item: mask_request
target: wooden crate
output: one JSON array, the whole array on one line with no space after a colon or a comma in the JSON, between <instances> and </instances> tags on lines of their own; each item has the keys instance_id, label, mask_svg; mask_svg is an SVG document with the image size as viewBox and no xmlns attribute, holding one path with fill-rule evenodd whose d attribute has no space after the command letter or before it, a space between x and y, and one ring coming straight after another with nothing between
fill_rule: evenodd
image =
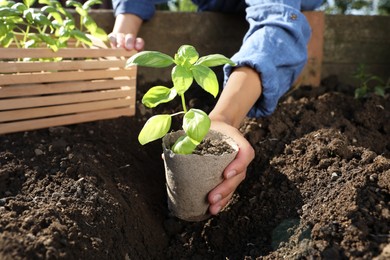
<instances>
[{"instance_id":1,"label":"wooden crate","mask_svg":"<svg viewBox=\"0 0 390 260\"><path fill-rule=\"evenodd\" d=\"M136 79L136 67L125 68L126 59L135 53L123 49L97 48L86 49L80 48L67 48L54 52L48 49L32 49L0 48L0 134L44 128L126 116L131 116L135 114ZM62 57L62 61L54 62L45 62L33 61L29 62L17 61L27 57L32 58L45 58Z\"/></svg>"}]
</instances>

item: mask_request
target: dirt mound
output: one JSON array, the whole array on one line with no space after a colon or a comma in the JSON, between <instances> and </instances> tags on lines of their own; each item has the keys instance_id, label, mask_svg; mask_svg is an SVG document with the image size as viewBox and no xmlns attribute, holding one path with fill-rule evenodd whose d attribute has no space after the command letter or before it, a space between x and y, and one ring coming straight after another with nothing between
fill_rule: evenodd
<instances>
[{"instance_id":1,"label":"dirt mound","mask_svg":"<svg viewBox=\"0 0 390 260\"><path fill-rule=\"evenodd\" d=\"M383 260L389 252L390 236L390 106L389 97L383 98L373 96L363 100L355 100L351 93L341 91L341 83L317 88L303 87L287 95L270 118L244 120L241 130L255 148L256 156L248 171L246 180L241 184L228 208L217 216L203 222L189 223L171 217L167 211L163 163L161 159L161 145L159 141L141 147L136 139L139 131L149 113L140 106L136 117L103 121L0 136L0 259L242 259L260 258L269 259L299 259L320 257L324 259L371 259L380 255ZM213 106L207 99L192 99L191 103L203 106L206 110Z\"/></svg>"}]
</instances>

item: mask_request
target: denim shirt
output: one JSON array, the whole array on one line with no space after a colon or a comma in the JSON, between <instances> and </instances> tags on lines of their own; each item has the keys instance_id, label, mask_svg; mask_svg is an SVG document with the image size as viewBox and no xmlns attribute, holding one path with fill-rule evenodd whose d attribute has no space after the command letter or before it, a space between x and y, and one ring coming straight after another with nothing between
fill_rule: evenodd
<instances>
[{"instance_id":1,"label":"denim shirt","mask_svg":"<svg viewBox=\"0 0 390 260\"><path fill-rule=\"evenodd\" d=\"M262 117L270 115L276 108L280 97L287 92L302 70L307 60L307 46L311 33L310 27L305 17L299 10L313 10L322 4L323 0L199 0L192 0L198 6L200 11L241 12L246 11L246 19L249 24L249 28L238 51L231 59L239 66L247 66L256 70L261 77L263 89L261 96L249 113L249 117ZM132 13L146 20L150 19L155 11L155 4L167 1L162 0L112 0L116 15L123 13ZM225 83L232 70L232 66L224 66Z\"/></svg>"}]
</instances>

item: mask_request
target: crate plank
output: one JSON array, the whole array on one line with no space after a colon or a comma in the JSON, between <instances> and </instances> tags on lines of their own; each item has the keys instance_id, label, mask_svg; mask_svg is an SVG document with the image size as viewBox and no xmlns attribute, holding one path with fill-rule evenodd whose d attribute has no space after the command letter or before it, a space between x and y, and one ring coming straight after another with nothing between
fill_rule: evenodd
<instances>
[{"instance_id":1,"label":"crate plank","mask_svg":"<svg viewBox=\"0 0 390 260\"><path fill-rule=\"evenodd\" d=\"M0 79L1 85L17 84L32 83L49 82L53 82L87 80L102 79L119 77L124 76L133 76L132 71L135 68L133 67L128 68L107 70L96 70L86 71L78 72L80 71L60 72L54 72L32 73L20 74L4 75L0 75Z\"/></svg>"},{"instance_id":2,"label":"crate plank","mask_svg":"<svg viewBox=\"0 0 390 260\"><path fill-rule=\"evenodd\" d=\"M131 96L135 96L135 87L126 87L126 88L115 90L102 91L98 92L75 93L71 94L53 95L48 96L26 97L7 99L0 100L0 110L6 110L26 108L39 107L55 105L95 101L98 100L104 100L124 97Z\"/></svg>"},{"instance_id":3,"label":"crate plank","mask_svg":"<svg viewBox=\"0 0 390 260\"><path fill-rule=\"evenodd\" d=\"M64 125L68 125L93 121L107 119L115 118L123 116L130 116L134 115L135 111L134 106L129 108L120 108L89 112L72 115L68 115L50 118L46 118L16 122L0 124L0 134L32 130L56 126Z\"/></svg>"},{"instance_id":4,"label":"crate plank","mask_svg":"<svg viewBox=\"0 0 390 260\"><path fill-rule=\"evenodd\" d=\"M135 54L137 51L128 51L124 49L113 49L109 48L105 49L100 49L68 48L60 49L56 52L46 48L33 48L29 49L15 48L0 48L0 59L13 59L36 58L54 58L58 57L67 58L95 58L106 57L110 58L125 57L129 57Z\"/></svg>"},{"instance_id":5,"label":"crate plank","mask_svg":"<svg viewBox=\"0 0 390 260\"><path fill-rule=\"evenodd\" d=\"M85 112L96 111L115 108L126 107L130 108L134 106L133 102L132 97L124 97L126 98L100 101L79 103L75 104L70 104L55 106L23 109L13 110L8 111L0 112L0 122L7 122L38 118L49 117L70 114Z\"/></svg>"},{"instance_id":6,"label":"crate plank","mask_svg":"<svg viewBox=\"0 0 390 260\"><path fill-rule=\"evenodd\" d=\"M126 61L125 59L115 59L108 60L103 59L99 60L67 60L59 62L0 62L0 74L13 73L33 72L50 71L59 71L82 70L91 70L98 69L113 68L117 67L121 68L125 67Z\"/></svg>"},{"instance_id":7,"label":"crate plank","mask_svg":"<svg viewBox=\"0 0 390 260\"><path fill-rule=\"evenodd\" d=\"M25 84L19 85L5 86L0 89L0 98L6 98L22 96L30 96L48 94L68 93L86 91L93 91L102 90L117 89L122 87L126 87L135 86L136 82L135 74L134 77L127 78L123 79L105 80L83 81L62 82L58 83L48 83L42 84L38 83L34 84Z\"/></svg>"}]
</instances>

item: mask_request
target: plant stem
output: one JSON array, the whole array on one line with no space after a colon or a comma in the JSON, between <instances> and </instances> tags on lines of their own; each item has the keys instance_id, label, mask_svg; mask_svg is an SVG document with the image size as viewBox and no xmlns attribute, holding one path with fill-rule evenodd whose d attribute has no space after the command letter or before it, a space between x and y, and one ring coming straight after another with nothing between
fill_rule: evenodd
<instances>
[{"instance_id":1,"label":"plant stem","mask_svg":"<svg viewBox=\"0 0 390 260\"><path fill-rule=\"evenodd\" d=\"M179 111L181 112L177 112L173 114L171 114L171 117L175 116L186 113L183 111Z\"/></svg>"},{"instance_id":2,"label":"plant stem","mask_svg":"<svg viewBox=\"0 0 390 260\"><path fill-rule=\"evenodd\" d=\"M185 100L184 93L179 96L181 96L182 106L185 114L187 111Z\"/></svg>"},{"instance_id":3,"label":"plant stem","mask_svg":"<svg viewBox=\"0 0 390 260\"><path fill-rule=\"evenodd\" d=\"M23 43L23 45L26 43L30 28L30 26L28 25L24 34Z\"/></svg>"}]
</instances>

